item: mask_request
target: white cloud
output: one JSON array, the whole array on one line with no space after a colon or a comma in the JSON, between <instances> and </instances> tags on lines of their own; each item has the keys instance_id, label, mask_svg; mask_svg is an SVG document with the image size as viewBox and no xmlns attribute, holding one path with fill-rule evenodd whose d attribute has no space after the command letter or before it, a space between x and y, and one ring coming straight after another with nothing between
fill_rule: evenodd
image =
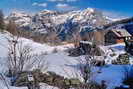
<instances>
[{"instance_id":1,"label":"white cloud","mask_svg":"<svg viewBox=\"0 0 133 89\"><path fill-rule=\"evenodd\" d=\"M102 11L104 15L110 17L110 18L119 19L128 17L128 15L126 15L123 13L122 12L110 11L102 10L104 11Z\"/></svg>"},{"instance_id":2,"label":"white cloud","mask_svg":"<svg viewBox=\"0 0 133 89\"><path fill-rule=\"evenodd\" d=\"M35 2L31 5L34 6L38 5L39 4Z\"/></svg>"},{"instance_id":3,"label":"white cloud","mask_svg":"<svg viewBox=\"0 0 133 89\"><path fill-rule=\"evenodd\" d=\"M76 7L72 6L71 6L67 4L58 3L56 6L57 9L60 10L66 11L78 9Z\"/></svg>"},{"instance_id":4,"label":"white cloud","mask_svg":"<svg viewBox=\"0 0 133 89\"><path fill-rule=\"evenodd\" d=\"M55 6L58 8L62 8L69 7L69 5L67 4L62 4L60 3Z\"/></svg>"},{"instance_id":5,"label":"white cloud","mask_svg":"<svg viewBox=\"0 0 133 89\"><path fill-rule=\"evenodd\" d=\"M67 0L67 2L76 2L78 0Z\"/></svg>"},{"instance_id":6,"label":"white cloud","mask_svg":"<svg viewBox=\"0 0 133 89\"><path fill-rule=\"evenodd\" d=\"M47 3L41 3L43 4L38 4L38 6L47 7Z\"/></svg>"},{"instance_id":7,"label":"white cloud","mask_svg":"<svg viewBox=\"0 0 133 89\"><path fill-rule=\"evenodd\" d=\"M43 7L47 7L47 3L39 3L35 2L31 5L34 6L38 6Z\"/></svg>"},{"instance_id":8,"label":"white cloud","mask_svg":"<svg viewBox=\"0 0 133 89\"><path fill-rule=\"evenodd\" d=\"M55 2L66 2L64 1L69 2L75 2L79 0L48 0L46 1Z\"/></svg>"},{"instance_id":9,"label":"white cloud","mask_svg":"<svg viewBox=\"0 0 133 89\"><path fill-rule=\"evenodd\" d=\"M63 2L65 0L49 0L47 1L54 2Z\"/></svg>"}]
</instances>

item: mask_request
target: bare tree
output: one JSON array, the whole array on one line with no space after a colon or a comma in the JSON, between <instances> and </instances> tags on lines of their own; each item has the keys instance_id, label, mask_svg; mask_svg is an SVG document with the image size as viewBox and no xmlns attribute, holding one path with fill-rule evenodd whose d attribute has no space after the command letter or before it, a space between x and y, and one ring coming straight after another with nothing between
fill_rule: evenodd
<instances>
[{"instance_id":1,"label":"bare tree","mask_svg":"<svg viewBox=\"0 0 133 89\"><path fill-rule=\"evenodd\" d=\"M19 37L15 36L12 35L9 39L8 37L7 39L9 43L8 52L8 67L11 72L12 75L15 75L19 72L21 72L25 70L31 69L35 67L42 68L42 66L44 62L43 62L44 60L41 61L42 58L40 58L45 56L42 54L36 54L32 53L33 49L28 45L26 45L23 41L19 40ZM38 62L38 66L37 64Z\"/></svg>"},{"instance_id":2,"label":"bare tree","mask_svg":"<svg viewBox=\"0 0 133 89\"><path fill-rule=\"evenodd\" d=\"M15 35L17 35L18 33L18 27L17 26L13 20L9 20L9 22L6 27L6 30L11 33ZM21 34L19 34L19 35L20 35Z\"/></svg>"},{"instance_id":3,"label":"bare tree","mask_svg":"<svg viewBox=\"0 0 133 89\"><path fill-rule=\"evenodd\" d=\"M59 44L57 43L61 42L60 38L59 38L57 33L53 31L49 33L47 37L47 40L48 42L53 44L54 45Z\"/></svg>"},{"instance_id":4,"label":"bare tree","mask_svg":"<svg viewBox=\"0 0 133 89\"><path fill-rule=\"evenodd\" d=\"M83 81L83 84L77 89L105 89L106 87L106 83L105 85L106 81L102 80L105 82L101 82L102 85L97 84L96 82L91 79L95 76L96 76L99 70L100 70L101 70L102 67L100 65L100 67L98 71L92 71L94 70L92 69L96 66L97 60L94 54L96 53L94 53L95 51L94 52L92 47L91 52L91 54L88 54L78 60L80 64L80 68L79 66L80 70L80 75ZM103 63L101 63L102 66Z\"/></svg>"},{"instance_id":5,"label":"bare tree","mask_svg":"<svg viewBox=\"0 0 133 89\"><path fill-rule=\"evenodd\" d=\"M0 29L4 29L5 27L4 19L4 15L1 9L0 11Z\"/></svg>"},{"instance_id":6,"label":"bare tree","mask_svg":"<svg viewBox=\"0 0 133 89\"><path fill-rule=\"evenodd\" d=\"M100 51L101 56L104 58L105 58L100 49L98 49L97 45L94 40L93 37L93 36L88 37L90 38L90 43L92 43L90 47L89 52L85 53L86 54L82 57L78 59L79 65L79 72L80 76L77 78L81 78L83 80L83 84L77 89L105 89L106 87L106 81L104 81L102 82L102 86L99 85L93 81L92 82L92 77L97 76L95 75L99 72L98 71L101 71L102 67L101 66L103 66L105 63L104 59L99 61L97 59L96 55L98 55ZM100 65L100 66L99 70L97 71L92 71L93 69L97 64L98 62ZM84 48L87 49L89 48Z\"/></svg>"},{"instance_id":7,"label":"bare tree","mask_svg":"<svg viewBox=\"0 0 133 89\"><path fill-rule=\"evenodd\" d=\"M75 47L79 46L79 42L81 41L81 37L79 32L75 32L77 33L73 33L72 36L72 42L73 42ZM69 38L69 40L70 40L70 39Z\"/></svg>"},{"instance_id":8,"label":"bare tree","mask_svg":"<svg viewBox=\"0 0 133 89\"><path fill-rule=\"evenodd\" d=\"M3 83L5 86L1 86L1 88L6 87L8 89L10 89L9 84L9 83L6 78L3 74L0 74L0 79Z\"/></svg>"},{"instance_id":9,"label":"bare tree","mask_svg":"<svg viewBox=\"0 0 133 89\"><path fill-rule=\"evenodd\" d=\"M9 46L8 44L8 61L7 59L8 71L9 71L8 74L11 78L11 83L14 87L14 84L18 84L17 83L19 84L19 82L17 82L17 79L20 79L21 76L20 76L23 71L31 71L38 70L43 71L43 72L47 70L48 65L47 63L44 59L45 56L44 53L38 53L38 54L35 52L33 50L30 46L30 45L27 44L22 40L21 39L19 36L19 34L16 36L11 35L9 38L7 38ZM39 83L38 79L34 79L35 84L34 82L31 86L38 86L39 88ZM28 83L30 83L29 81Z\"/></svg>"},{"instance_id":10,"label":"bare tree","mask_svg":"<svg viewBox=\"0 0 133 89\"><path fill-rule=\"evenodd\" d=\"M98 71L94 71L93 70L93 69L96 65L97 64L97 60L95 56L97 55L95 55L96 53L95 48L92 47L90 50L90 53L86 53L86 55L79 57L77 60L79 64L77 65L78 69L78 73L76 68L76 71L75 72L74 70L72 75L68 75L70 74L64 69L65 72L68 76L77 78L77 79L82 81L81 84L80 84L73 89L105 89L106 87L105 83L107 82L103 80L101 83L103 84L101 85L97 84L96 82L91 79L95 76L96 76L99 70L101 70L102 67L100 67ZM100 61L101 65L103 64L102 61Z\"/></svg>"}]
</instances>

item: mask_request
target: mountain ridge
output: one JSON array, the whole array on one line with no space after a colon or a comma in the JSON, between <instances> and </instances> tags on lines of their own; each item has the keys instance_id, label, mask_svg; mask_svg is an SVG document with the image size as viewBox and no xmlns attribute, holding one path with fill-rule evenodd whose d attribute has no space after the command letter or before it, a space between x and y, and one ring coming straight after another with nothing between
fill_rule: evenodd
<instances>
[{"instance_id":1,"label":"mountain ridge","mask_svg":"<svg viewBox=\"0 0 133 89\"><path fill-rule=\"evenodd\" d=\"M96 27L97 27L101 26L105 24L113 21L114 20L110 18L103 15L102 12L96 9L90 8L86 8L88 9L74 11L66 12L60 12L56 11L44 10L33 15L30 15L26 13L22 12L12 12L7 18L9 21L10 19L12 20L22 28L27 28L33 32L43 34L47 34L53 32L55 32L58 36L62 38L66 38L66 37L71 35L75 32L79 32L79 33L83 31L91 31Z\"/></svg>"}]
</instances>

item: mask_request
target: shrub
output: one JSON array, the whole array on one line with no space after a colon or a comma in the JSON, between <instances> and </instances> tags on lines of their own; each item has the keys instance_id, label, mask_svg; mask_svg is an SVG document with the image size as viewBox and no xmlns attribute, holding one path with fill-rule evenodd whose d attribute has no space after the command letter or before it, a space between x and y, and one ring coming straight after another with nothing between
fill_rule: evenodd
<instances>
[{"instance_id":1,"label":"shrub","mask_svg":"<svg viewBox=\"0 0 133 89\"><path fill-rule=\"evenodd\" d=\"M58 51L57 47L56 49L55 47L52 52L53 53L57 53Z\"/></svg>"},{"instance_id":2,"label":"shrub","mask_svg":"<svg viewBox=\"0 0 133 89\"><path fill-rule=\"evenodd\" d=\"M113 64L121 64L119 65L124 64L129 64L129 55L127 54L123 54L119 55L119 56L115 61L114 59Z\"/></svg>"}]
</instances>

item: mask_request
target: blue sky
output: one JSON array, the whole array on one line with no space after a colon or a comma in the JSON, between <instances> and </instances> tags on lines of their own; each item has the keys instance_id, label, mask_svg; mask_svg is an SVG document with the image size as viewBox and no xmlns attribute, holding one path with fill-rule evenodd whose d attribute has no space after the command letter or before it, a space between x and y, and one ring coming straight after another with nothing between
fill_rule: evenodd
<instances>
[{"instance_id":1,"label":"blue sky","mask_svg":"<svg viewBox=\"0 0 133 89\"><path fill-rule=\"evenodd\" d=\"M122 17L133 16L133 0L0 0L0 7L4 12L6 15L10 13L10 12L14 10L19 10L17 11L21 10L26 12L33 13L41 11L45 9L53 10L66 11L71 10L75 10L84 9L89 7L92 8L96 8L102 10L104 13L105 14L111 17Z\"/></svg>"}]
</instances>

